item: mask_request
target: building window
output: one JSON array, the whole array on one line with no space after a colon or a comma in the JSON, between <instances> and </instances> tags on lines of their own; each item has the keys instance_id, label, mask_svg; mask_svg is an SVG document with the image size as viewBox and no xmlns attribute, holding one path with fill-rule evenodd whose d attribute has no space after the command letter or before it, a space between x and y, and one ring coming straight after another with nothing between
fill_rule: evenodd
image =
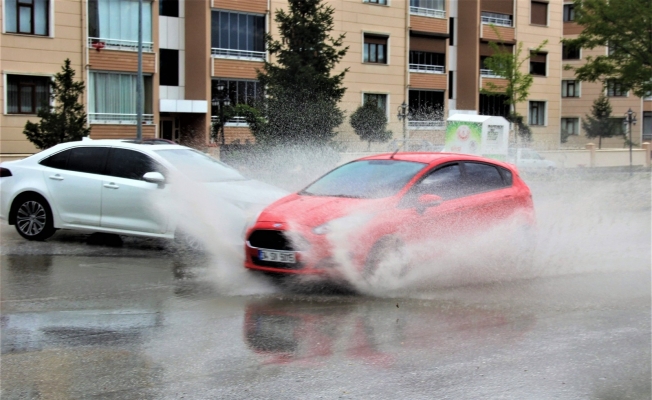
<instances>
[{"instance_id":1,"label":"building window","mask_svg":"<svg viewBox=\"0 0 652 400\"><path fill-rule=\"evenodd\" d=\"M491 12L484 12L484 10L481 14L481 20L483 24L488 24L507 27L512 27L512 17L511 15L495 13Z\"/></svg>"},{"instance_id":2,"label":"building window","mask_svg":"<svg viewBox=\"0 0 652 400\"><path fill-rule=\"evenodd\" d=\"M106 49L133 51L138 51L138 1L132 0L89 0L88 5L88 34L90 43L103 42ZM153 51L152 28L152 4L148 1L143 1L142 38L144 51Z\"/></svg>"},{"instance_id":3,"label":"building window","mask_svg":"<svg viewBox=\"0 0 652 400\"><path fill-rule=\"evenodd\" d=\"M616 81L611 80L607 82L607 96L610 97L626 97L628 93L628 91L623 89L622 85L621 83Z\"/></svg>"},{"instance_id":4,"label":"building window","mask_svg":"<svg viewBox=\"0 0 652 400\"><path fill-rule=\"evenodd\" d=\"M137 111L136 104L137 75L128 73L118 73L90 72L89 88L89 122L94 123L123 123L132 124L136 123L136 115ZM151 123L153 119L152 110L152 76L144 76L144 110L143 121Z\"/></svg>"},{"instance_id":5,"label":"building window","mask_svg":"<svg viewBox=\"0 0 652 400\"><path fill-rule=\"evenodd\" d=\"M387 95L385 94L380 94L364 93L363 96L363 104L365 104L370 101L371 101L377 104L377 105L382 111L386 113L387 111Z\"/></svg>"},{"instance_id":6,"label":"building window","mask_svg":"<svg viewBox=\"0 0 652 400\"><path fill-rule=\"evenodd\" d=\"M548 3L544 2L532 1L531 4L531 24L540 25L547 25L548 9Z\"/></svg>"},{"instance_id":7,"label":"building window","mask_svg":"<svg viewBox=\"0 0 652 400\"><path fill-rule=\"evenodd\" d=\"M409 54L409 70L412 72L445 73L445 54L420 51L413 51L411 50Z\"/></svg>"},{"instance_id":8,"label":"building window","mask_svg":"<svg viewBox=\"0 0 652 400\"><path fill-rule=\"evenodd\" d=\"M429 16L427 17L445 18L446 16L445 10L444 6L445 0L410 0L410 13L416 15Z\"/></svg>"},{"instance_id":9,"label":"building window","mask_svg":"<svg viewBox=\"0 0 652 400\"><path fill-rule=\"evenodd\" d=\"M179 86L179 50L165 49L160 49L159 58L160 62L159 67L160 74L159 75L159 84L166 86Z\"/></svg>"},{"instance_id":10,"label":"building window","mask_svg":"<svg viewBox=\"0 0 652 400\"><path fill-rule=\"evenodd\" d=\"M626 136L626 138L629 138L628 124L625 123L625 118L623 117L611 117L610 119L612 120L615 126L620 126L621 128L621 134Z\"/></svg>"},{"instance_id":11,"label":"building window","mask_svg":"<svg viewBox=\"0 0 652 400\"><path fill-rule=\"evenodd\" d=\"M254 107L256 103L263 95L263 88L258 81L248 80L231 80L213 79L212 84L211 97L214 98L218 97L217 86L219 83L223 84L226 92L229 97L232 106L239 104L246 104Z\"/></svg>"},{"instance_id":12,"label":"building window","mask_svg":"<svg viewBox=\"0 0 652 400\"><path fill-rule=\"evenodd\" d=\"M575 20L575 12L574 8L575 8L574 4L564 4L563 13L563 21L566 22L571 22Z\"/></svg>"},{"instance_id":13,"label":"building window","mask_svg":"<svg viewBox=\"0 0 652 400\"><path fill-rule=\"evenodd\" d=\"M646 110L643 114L643 124L642 129L643 139L644 141L648 141L652 140L652 112Z\"/></svg>"},{"instance_id":14,"label":"building window","mask_svg":"<svg viewBox=\"0 0 652 400\"><path fill-rule=\"evenodd\" d=\"M234 12L220 11L212 11L212 30L211 34L212 54L217 57L250 59L259 60L264 60L266 56L264 39L265 35L265 16Z\"/></svg>"},{"instance_id":15,"label":"building window","mask_svg":"<svg viewBox=\"0 0 652 400\"><path fill-rule=\"evenodd\" d=\"M510 106L506 103L509 101L509 97L505 95L493 95L479 94L479 115L488 115L495 116L508 117L510 113Z\"/></svg>"},{"instance_id":16,"label":"building window","mask_svg":"<svg viewBox=\"0 0 652 400\"><path fill-rule=\"evenodd\" d=\"M40 108L47 107L50 103L50 89L51 77L13 75L7 75L7 114L36 114Z\"/></svg>"},{"instance_id":17,"label":"building window","mask_svg":"<svg viewBox=\"0 0 652 400\"><path fill-rule=\"evenodd\" d=\"M529 125L536 126L545 126L545 102L539 101L529 101Z\"/></svg>"},{"instance_id":18,"label":"building window","mask_svg":"<svg viewBox=\"0 0 652 400\"><path fill-rule=\"evenodd\" d=\"M159 0L159 16L175 17L179 17L179 0Z\"/></svg>"},{"instance_id":19,"label":"building window","mask_svg":"<svg viewBox=\"0 0 652 400\"><path fill-rule=\"evenodd\" d=\"M579 118L561 118L561 128L564 134L567 135L578 135L579 133Z\"/></svg>"},{"instance_id":20,"label":"building window","mask_svg":"<svg viewBox=\"0 0 652 400\"><path fill-rule=\"evenodd\" d=\"M49 0L5 0L4 4L5 8L5 17L6 15L5 26L6 32L13 33L47 36L49 33Z\"/></svg>"},{"instance_id":21,"label":"building window","mask_svg":"<svg viewBox=\"0 0 652 400\"><path fill-rule=\"evenodd\" d=\"M409 90L409 94L408 98L409 104L409 112L411 120L441 120L443 117L444 95L444 91L416 90Z\"/></svg>"},{"instance_id":22,"label":"building window","mask_svg":"<svg viewBox=\"0 0 652 400\"><path fill-rule=\"evenodd\" d=\"M562 57L563 60L577 60L581 59L581 51L580 47L576 46L571 46L567 44L563 44Z\"/></svg>"},{"instance_id":23,"label":"building window","mask_svg":"<svg viewBox=\"0 0 652 400\"><path fill-rule=\"evenodd\" d=\"M569 97L580 97L579 86L579 82L576 80L562 80L562 97L566 98Z\"/></svg>"},{"instance_id":24,"label":"building window","mask_svg":"<svg viewBox=\"0 0 652 400\"><path fill-rule=\"evenodd\" d=\"M367 3L381 5L387 5L387 0L363 0L364 3Z\"/></svg>"},{"instance_id":25,"label":"building window","mask_svg":"<svg viewBox=\"0 0 652 400\"><path fill-rule=\"evenodd\" d=\"M387 64L387 46L388 38L380 36L370 35L364 34L364 57L363 59L365 63Z\"/></svg>"},{"instance_id":26,"label":"building window","mask_svg":"<svg viewBox=\"0 0 652 400\"><path fill-rule=\"evenodd\" d=\"M547 53L543 53L541 52L537 53L531 52L530 63L530 74L540 76L546 76L546 65Z\"/></svg>"}]
</instances>

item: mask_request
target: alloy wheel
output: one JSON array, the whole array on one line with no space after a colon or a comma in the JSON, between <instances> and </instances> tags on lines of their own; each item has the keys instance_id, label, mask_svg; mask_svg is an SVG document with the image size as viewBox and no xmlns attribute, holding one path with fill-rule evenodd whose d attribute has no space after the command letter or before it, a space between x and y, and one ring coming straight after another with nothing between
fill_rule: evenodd
<instances>
[{"instance_id":1,"label":"alloy wheel","mask_svg":"<svg viewBox=\"0 0 652 400\"><path fill-rule=\"evenodd\" d=\"M45 209L38 201L27 201L20 206L17 212L16 220L16 224L19 230L26 235L31 236L35 236L41 233L45 229L47 220L47 214Z\"/></svg>"}]
</instances>

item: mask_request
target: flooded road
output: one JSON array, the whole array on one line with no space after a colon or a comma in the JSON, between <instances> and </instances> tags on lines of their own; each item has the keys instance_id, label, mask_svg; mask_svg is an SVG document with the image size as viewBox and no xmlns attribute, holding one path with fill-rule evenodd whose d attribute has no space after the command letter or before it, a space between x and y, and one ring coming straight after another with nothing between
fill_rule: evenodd
<instances>
[{"instance_id":1,"label":"flooded road","mask_svg":"<svg viewBox=\"0 0 652 400\"><path fill-rule=\"evenodd\" d=\"M2 242L1 269L1 399L64 399L87 398L120 399L468 399L491 398L522 399L647 399L651 398L651 291L649 231L637 230L636 220L649 228L649 192L623 214L611 212L624 203L611 195L596 198L595 207L605 211L597 231L607 230L607 237L595 234L579 237L566 248L555 241L540 247L539 264L554 266L537 278L413 289L382 297L323 292L302 293L279 289L266 280L243 272L245 279L221 281L211 257L194 257L177 252L165 241L125 238L121 247L88 244L88 235L60 231L46 243L28 243L4 223L0 226ZM541 230L561 238L574 236L577 223L547 225L543 220ZM545 193L553 185L541 181L537 193ZM555 201L544 201L540 209L554 208ZM620 229L633 235L623 242ZM633 225L620 226L616 221L631 220Z\"/></svg>"}]
</instances>

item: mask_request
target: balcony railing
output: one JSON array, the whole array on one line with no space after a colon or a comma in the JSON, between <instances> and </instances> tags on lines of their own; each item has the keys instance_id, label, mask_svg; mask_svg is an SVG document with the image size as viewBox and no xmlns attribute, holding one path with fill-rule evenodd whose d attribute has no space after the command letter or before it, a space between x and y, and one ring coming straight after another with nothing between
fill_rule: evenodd
<instances>
[{"instance_id":1,"label":"balcony railing","mask_svg":"<svg viewBox=\"0 0 652 400\"><path fill-rule=\"evenodd\" d=\"M89 122L96 124L132 124L132 125L137 123L137 114L129 114L107 113L88 113ZM143 124L152 124L154 119L154 114L143 114Z\"/></svg>"},{"instance_id":2,"label":"balcony railing","mask_svg":"<svg viewBox=\"0 0 652 400\"><path fill-rule=\"evenodd\" d=\"M436 120L408 120L408 128L411 130L444 130L446 125L446 121Z\"/></svg>"},{"instance_id":3,"label":"balcony railing","mask_svg":"<svg viewBox=\"0 0 652 400\"><path fill-rule=\"evenodd\" d=\"M433 9L429 8L417 7L410 6L410 14L430 17L441 18L446 18L446 14L445 10L439 9Z\"/></svg>"},{"instance_id":4,"label":"balcony railing","mask_svg":"<svg viewBox=\"0 0 652 400\"><path fill-rule=\"evenodd\" d=\"M489 69L482 69L480 70L480 74L482 77L491 78L505 78L501 76L496 74L495 72Z\"/></svg>"},{"instance_id":5,"label":"balcony railing","mask_svg":"<svg viewBox=\"0 0 652 400\"><path fill-rule=\"evenodd\" d=\"M122 40L116 39L100 38L96 38L88 37L88 44L89 48L95 48L99 50L104 49L127 51L131 51L138 52L138 41ZM153 52L153 42L142 42L142 48L144 52ZM102 45L98 46L98 43L102 43Z\"/></svg>"},{"instance_id":6,"label":"balcony railing","mask_svg":"<svg viewBox=\"0 0 652 400\"><path fill-rule=\"evenodd\" d=\"M219 48L212 48L212 56L217 58L240 59L262 61L266 60L266 52L256 51L239 50Z\"/></svg>"},{"instance_id":7,"label":"balcony railing","mask_svg":"<svg viewBox=\"0 0 652 400\"><path fill-rule=\"evenodd\" d=\"M249 126L247 122L246 123L246 118L241 116L236 116L231 118L225 122L225 126L236 127L247 127ZM215 115L211 116L211 122L214 123L219 121L219 116Z\"/></svg>"},{"instance_id":8,"label":"balcony railing","mask_svg":"<svg viewBox=\"0 0 652 400\"><path fill-rule=\"evenodd\" d=\"M412 64L409 64L409 71L412 72L426 73L441 74L445 73L445 67L443 66L436 65L414 64L410 63Z\"/></svg>"},{"instance_id":9,"label":"balcony railing","mask_svg":"<svg viewBox=\"0 0 652 400\"><path fill-rule=\"evenodd\" d=\"M512 27L512 21L509 19L503 18L499 18L482 16L481 19L483 24L492 24L498 26L508 27Z\"/></svg>"}]
</instances>

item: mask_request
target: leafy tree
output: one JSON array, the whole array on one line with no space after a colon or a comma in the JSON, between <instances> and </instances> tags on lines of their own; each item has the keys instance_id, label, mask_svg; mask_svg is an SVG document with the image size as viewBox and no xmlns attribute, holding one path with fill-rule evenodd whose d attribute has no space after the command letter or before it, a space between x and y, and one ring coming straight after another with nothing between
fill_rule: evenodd
<instances>
[{"instance_id":1,"label":"leafy tree","mask_svg":"<svg viewBox=\"0 0 652 400\"><path fill-rule=\"evenodd\" d=\"M601 142L602 138L608 138L624 134L620 121L610 118L612 110L610 103L607 97L601 94L593 103L591 114L582 119L582 126L586 133L587 137L592 138L598 138L599 141L598 148L601 149Z\"/></svg>"},{"instance_id":2,"label":"leafy tree","mask_svg":"<svg viewBox=\"0 0 652 400\"><path fill-rule=\"evenodd\" d=\"M578 80L593 82L614 79L621 83L625 90L632 90L638 97L643 97L652 92L652 0L574 0L575 21L584 28L577 38L563 40L564 44L589 49L593 49L600 46L608 46L609 50L608 54L594 57L586 57L586 63L574 69ZM568 64L565 69L573 69Z\"/></svg>"},{"instance_id":3,"label":"leafy tree","mask_svg":"<svg viewBox=\"0 0 652 400\"><path fill-rule=\"evenodd\" d=\"M367 141L370 147L371 142L386 142L390 140L392 136L392 132L386 130L387 120L386 114L378 105L376 101L372 100L368 100L353 113L350 118L350 123L354 130L361 140Z\"/></svg>"},{"instance_id":4,"label":"leafy tree","mask_svg":"<svg viewBox=\"0 0 652 400\"><path fill-rule=\"evenodd\" d=\"M238 105L226 107L224 111L224 120L227 121L235 117L243 117L247 123L252 134L256 137L256 134L266 126L266 121L257 108L244 104L236 104ZM212 123L212 130L211 132L213 139L217 139L218 135L222 127L222 122L218 120Z\"/></svg>"},{"instance_id":5,"label":"leafy tree","mask_svg":"<svg viewBox=\"0 0 652 400\"><path fill-rule=\"evenodd\" d=\"M345 91L342 83L347 70L334 75L331 74L336 65L346 54L348 47L342 48L344 35L334 38L329 35L333 28L333 8L322 4L322 0L289 0L289 11L277 10L275 16L281 39L275 41L271 35L266 36L267 47L273 62L266 62L262 71L258 71L258 79L265 86L267 98L264 107L268 124L254 132L258 143L269 144L291 143L296 144L324 144L329 142L335 134L334 129L342 123L344 116L338 105Z\"/></svg>"},{"instance_id":6,"label":"leafy tree","mask_svg":"<svg viewBox=\"0 0 652 400\"><path fill-rule=\"evenodd\" d=\"M27 121L23 132L29 141L33 143L38 149L46 149L60 143L79 140L90 134L90 129L87 125L87 116L84 110L84 106L79 102L79 98L83 93L85 86L83 81L74 82L75 72L70 66L70 60L66 58L61 72L57 73L54 80L50 85L51 89L51 97L55 102L55 106L47 106L39 109L37 115L41 120L36 123Z\"/></svg>"}]
</instances>

